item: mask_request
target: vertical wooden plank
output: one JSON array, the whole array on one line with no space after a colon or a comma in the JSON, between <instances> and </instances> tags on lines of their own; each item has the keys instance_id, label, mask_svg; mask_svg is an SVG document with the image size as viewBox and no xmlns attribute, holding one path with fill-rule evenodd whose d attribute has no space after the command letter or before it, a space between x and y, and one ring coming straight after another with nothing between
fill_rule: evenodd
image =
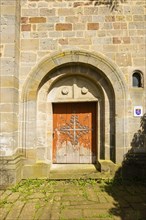
<instances>
[{"instance_id":1,"label":"vertical wooden plank","mask_svg":"<svg viewBox=\"0 0 146 220\"><path fill-rule=\"evenodd\" d=\"M66 122L66 104L62 103L59 103L58 106L59 106L58 111L58 135L57 139L58 137L57 150L56 155L57 159L57 163L66 163L66 157L67 159L66 150L66 140L65 136L61 131L61 127L64 126L65 126Z\"/></svg>"},{"instance_id":2,"label":"vertical wooden plank","mask_svg":"<svg viewBox=\"0 0 146 220\"><path fill-rule=\"evenodd\" d=\"M55 132L56 124L56 114L55 107L53 104L53 147L52 154L53 158L51 159L53 159L53 163L57 162L56 161L56 136Z\"/></svg>"},{"instance_id":3,"label":"vertical wooden plank","mask_svg":"<svg viewBox=\"0 0 146 220\"><path fill-rule=\"evenodd\" d=\"M73 121L75 114L76 116L76 107L77 109L76 103L68 103L68 111L67 109L68 115L68 126L70 126L70 138L68 134L67 154L67 163L79 163L79 146L75 144L74 139L74 119ZM70 121L73 120L72 122Z\"/></svg>"},{"instance_id":4,"label":"vertical wooden plank","mask_svg":"<svg viewBox=\"0 0 146 220\"><path fill-rule=\"evenodd\" d=\"M97 131L96 129L98 128L97 123L97 117L98 119L97 115L98 109L97 110L97 105L98 104L94 103L93 102L94 106L92 114L92 163L95 163L96 162L97 154L97 145L96 147L97 143Z\"/></svg>"}]
</instances>

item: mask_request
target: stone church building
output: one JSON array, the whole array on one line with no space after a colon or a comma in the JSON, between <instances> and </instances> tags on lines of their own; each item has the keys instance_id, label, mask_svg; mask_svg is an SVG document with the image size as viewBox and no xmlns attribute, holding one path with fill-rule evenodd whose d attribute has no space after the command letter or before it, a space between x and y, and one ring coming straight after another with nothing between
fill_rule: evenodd
<instances>
[{"instance_id":1,"label":"stone church building","mask_svg":"<svg viewBox=\"0 0 146 220\"><path fill-rule=\"evenodd\" d=\"M17 182L23 178L48 177L52 164L94 164L99 164L103 161L108 161L114 164L121 164L125 155L131 147L133 136L140 128L140 118L146 111L146 52L145 13L145 0L119 0L114 1L104 0L1 0L1 30L0 55L1 59L0 94L0 135L1 185L7 185Z\"/></svg>"}]
</instances>

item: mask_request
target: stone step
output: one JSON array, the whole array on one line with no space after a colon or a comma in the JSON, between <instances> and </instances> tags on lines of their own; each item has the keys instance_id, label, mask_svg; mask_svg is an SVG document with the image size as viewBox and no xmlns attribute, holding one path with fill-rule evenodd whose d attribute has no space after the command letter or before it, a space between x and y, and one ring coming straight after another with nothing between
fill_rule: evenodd
<instances>
[{"instance_id":1,"label":"stone step","mask_svg":"<svg viewBox=\"0 0 146 220\"><path fill-rule=\"evenodd\" d=\"M91 164L53 164L51 167L50 171L50 175L49 178L52 179L85 179L89 178L94 179L101 178L101 174L97 169L95 165Z\"/></svg>"}]
</instances>

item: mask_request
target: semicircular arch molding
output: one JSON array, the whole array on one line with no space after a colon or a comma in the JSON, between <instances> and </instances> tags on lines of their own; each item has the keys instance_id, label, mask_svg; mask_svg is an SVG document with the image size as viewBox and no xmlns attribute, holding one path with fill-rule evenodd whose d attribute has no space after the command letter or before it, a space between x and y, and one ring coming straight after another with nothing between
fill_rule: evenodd
<instances>
[{"instance_id":1,"label":"semicircular arch molding","mask_svg":"<svg viewBox=\"0 0 146 220\"><path fill-rule=\"evenodd\" d=\"M100 87L104 89L108 97L108 86L110 87L110 91L114 94L114 109L115 107L114 115L109 115L110 118L114 117L113 123L115 123L115 130L112 138L115 146L115 152L116 156L115 161L118 162L122 161L122 155L124 154L124 150L127 146L127 126L126 108L127 104L127 88L123 74L116 64L101 54L97 53L90 53L86 51L67 51L55 54L50 57L45 57L30 73L23 87L21 95L23 112L22 115L22 132L23 140L25 140L22 144L22 148L30 148L36 144L35 139L34 130L36 130L36 126L37 96L39 90L45 83L49 79L51 83L51 77L56 77L52 75L58 71L57 79L58 81L58 76L62 77L59 70L69 65L85 66L93 70L94 76L92 79L92 74L86 76L95 82L97 76L97 84L99 83ZM108 98L110 102L112 96L111 93ZM113 108L111 103L110 105L112 109ZM90 73L93 71L89 71Z\"/></svg>"},{"instance_id":2,"label":"semicircular arch molding","mask_svg":"<svg viewBox=\"0 0 146 220\"><path fill-rule=\"evenodd\" d=\"M116 96L119 96L125 98L125 97L127 93L127 88L123 74L116 64L103 55L98 53L92 53L85 51L66 51L64 52L58 53L53 55L49 57L48 56L43 59L30 73L27 78L26 81L23 86L21 95L22 101L31 100L32 100L36 99L37 93L40 83L47 74L58 68L63 65L66 65L70 63L81 63L92 66L93 68L98 69L104 73L109 80L113 86L113 87L116 92Z\"/></svg>"}]
</instances>

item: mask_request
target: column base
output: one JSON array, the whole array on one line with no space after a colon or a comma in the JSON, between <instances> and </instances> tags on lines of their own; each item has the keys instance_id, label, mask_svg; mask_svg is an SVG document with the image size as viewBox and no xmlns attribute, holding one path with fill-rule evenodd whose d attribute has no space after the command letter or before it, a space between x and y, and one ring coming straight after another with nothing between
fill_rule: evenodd
<instances>
[{"instance_id":1,"label":"column base","mask_svg":"<svg viewBox=\"0 0 146 220\"><path fill-rule=\"evenodd\" d=\"M0 187L1 189L6 188L12 185L14 185L20 181L21 181L22 177L22 172L23 162L24 158L22 154L18 154L18 153L12 156L1 156L0 159Z\"/></svg>"}]
</instances>

